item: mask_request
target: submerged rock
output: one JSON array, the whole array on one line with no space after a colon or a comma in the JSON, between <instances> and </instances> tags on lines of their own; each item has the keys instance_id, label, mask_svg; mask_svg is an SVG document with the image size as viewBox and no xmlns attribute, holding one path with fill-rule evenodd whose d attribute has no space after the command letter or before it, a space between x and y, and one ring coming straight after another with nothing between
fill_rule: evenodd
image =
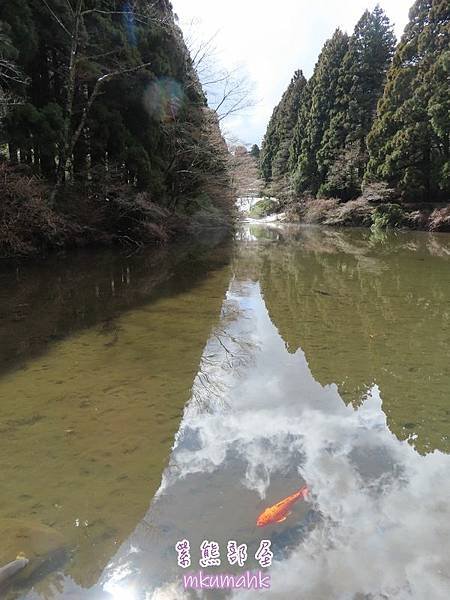
<instances>
[{"instance_id":1,"label":"submerged rock","mask_svg":"<svg viewBox=\"0 0 450 600\"><path fill-rule=\"evenodd\" d=\"M6 565L0 567L0 587L4 583L11 579L16 573L23 569L29 564L29 560L27 558L19 557Z\"/></svg>"},{"instance_id":2,"label":"submerged rock","mask_svg":"<svg viewBox=\"0 0 450 600\"><path fill-rule=\"evenodd\" d=\"M50 527L31 521L19 519L0 519L0 585L4 586L14 582L24 581L42 569L48 569L53 563L57 563L64 558L66 551L66 544L62 535ZM3 576L1 578L2 569L4 567ZM27 562L24 565L24 558Z\"/></svg>"}]
</instances>

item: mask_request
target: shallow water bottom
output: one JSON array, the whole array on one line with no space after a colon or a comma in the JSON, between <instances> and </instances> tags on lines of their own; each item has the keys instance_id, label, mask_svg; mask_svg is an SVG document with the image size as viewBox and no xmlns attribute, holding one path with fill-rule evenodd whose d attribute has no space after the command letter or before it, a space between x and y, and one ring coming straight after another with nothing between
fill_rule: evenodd
<instances>
[{"instance_id":1,"label":"shallow water bottom","mask_svg":"<svg viewBox=\"0 0 450 600\"><path fill-rule=\"evenodd\" d=\"M314 600L358 598L449 598L450 590L447 560L450 550L448 492L450 413L450 369L447 362L450 312L450 236L407 233L374 238L367 230L341 231L278 226L245 228L233 244L198 245L155 257L103 255L96 268L91 260L80 260L62 270L21 272L18 280L8 273L8 295L1 295L0 332L12 333L0 380L1 471L8 484L1 490L0 520L33 523L32 543L43 558L42 566L7 592L9 598L43 599L80 598L257 598L261 591L232 590L186 591L182 575L199 570L200 544L205 540L219 543L221 566L205 568L208 573L238 573L259 568L271 577L270 597ZM260 529L255 524L260 512L307 483L311 491L309 500L296 503L285 521ZM227 542L247 544L247 560L243 568L227 563ZM176 542L189 540L192 565L185 571L177 563ZM264 539L271 540L272 566L262 568L254 554ZM65 550L55 561L41 526L55 533L55 548ZM42 316L43 289L60 293ZM35 331L16 318L19 298L24 301L20 314L30 325L40 312ZM0 543L2 561L17 550Z\"/></svg>"}]
</instances>

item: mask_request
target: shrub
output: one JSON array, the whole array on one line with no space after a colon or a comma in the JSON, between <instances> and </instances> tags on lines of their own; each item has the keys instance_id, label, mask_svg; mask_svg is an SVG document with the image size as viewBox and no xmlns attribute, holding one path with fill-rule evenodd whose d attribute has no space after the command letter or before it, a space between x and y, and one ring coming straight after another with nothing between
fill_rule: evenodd
<instances>
[{"instance_id":1,"label":"shrub","mask_svg":"<svg viewBox=\"0 0 450 600\"><path fill-rule=\"evenodd\" d=\"M391 227L400 227L405 224L407 220L407 216L403 209L399 204L391 203L385 203L377 206L374 210L372 216L373 228L385 229Z\"/></svg>"},{"instance_id":2,"label":"shrub","mask_svg":"<svg viewBox=\"0 0 450 600\"><path fill-rule=\"evenodd\" d=\"M446 206L448 207L435 208L432 212L429 218L429 229L432 231L450 231L450 207Z\"/></svg>"},{"instance_id":3,"label":"shrub","mask_svg":"<svg viewBox=\"0 0 450 600\"><path fill-rule=\"evenodd\" d=\"M372 222L373 207L368 202L365 198L360 197L343 203L339 203L330 213L324 223L328 225L351 226L370 226Z\"/></svg>"},{"instance_id":4,"label":"shrub","mask_svg":"<svg viewBox=\"0 0 450 600\"><path fill-rule=\"evenodd\" d=\"M363 188L362 197L372 204L379 204L385 202L392 202L395 196L395 190L389 187L387 183L383 182L371 182L366 184Z\"/></svg>"},{"instance_id":5,"label":"shrub","mask_svg":"<svg viewBox=\"0 0 450 600\"><path fill-rule=\"evenodd\" d=\"M128 185L110 187L107 194L86 196L75 188L69 188L53 207L49 201L49 188L38 178L32 175L28 168L12 166L0 161L0 256L5 257L31 255L50 249L91 244L109 244L116 243L139 246L148 243L165 243L180 224L176 216L154 203L146 192L133 193Z\"/></svg>"},{"instance_id":6,"label":"shrub","mask_svg":"<svg viewBox=\"0 0 450 600\"><path fill-rule=\"evenodd\" d=\"M330 212L337 208L339 204L337 199L309 198L300 203L298 211L300 221L309 224L317 224L324 223L330 215Z\"/></svg>"},{"instance_id":7,"label":"shrub","mask_svg":"<svg viewBox=\"0 0 450 600\"><path fill-rule=\"evenodd\" d=\"M63 246L71 234L66 222L47 202L48 191L43 182L33 175L25 168L11 168L5 161L0 161L0 256L5 257L34 254L45 248Z\"/></svg>"},{"instance_id":8,"label":"shrub","mask_svg":"<svg viewBox=\"0 0 450 600\"><path fill-rule=\"evenodd\" d=\"M262 218L271 214L277 211L278 207L278 203L270 198L263 198L254 205L249 212L249 216L253 218Z\"/></svg>"}]
</instances>

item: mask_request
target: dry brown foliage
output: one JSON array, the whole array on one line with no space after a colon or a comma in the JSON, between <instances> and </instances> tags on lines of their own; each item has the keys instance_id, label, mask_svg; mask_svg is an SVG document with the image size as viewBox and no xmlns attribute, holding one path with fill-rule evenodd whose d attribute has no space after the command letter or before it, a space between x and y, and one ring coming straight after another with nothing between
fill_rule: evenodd
<instances>
[{"instance_id":1,"label":"dry brown foliage","mask_svg":"<svg viewBox=\"0 0 450 600\"><path fill-rule=\"evenodd\" d=\"M54 247L61 246L67 243L70 236L70 232L64 219L47 204L48 190L43 182L25 170L12 169L4 162L0 162L0 256L6 257L11 256L32 254L50 246Z\"/></svg>"},{"instance_id":2,"label":"dry brown foliage","mask_svg":"<svg viewBox=\"0 0 450 600\"><path fill-rule=\"evenodd\" d=\"M138 193L126 185L116 186L107 194L85 196L78 190L71 188L54 206L49 202L50 194L49 187L26 168L12 166L0 161L0 257L26 256L57 248L95 244L111 244L116 243L132 246L167 242L172 235L186 228L186 224L178 217L151 201L149 195L143 191Z\"/></svg>"},{"instance_id":3,"label":"dry brown foliage","mask_svg":"<svg viewBox=\"0 0 450 600\"><path fill-rule=\"evenodd\" d=\"M432 231L450 231L450 207L448 206L439 208L435 208L432 212L429 218L429 223L428 228Z\"/></svg>"}]
</instances>

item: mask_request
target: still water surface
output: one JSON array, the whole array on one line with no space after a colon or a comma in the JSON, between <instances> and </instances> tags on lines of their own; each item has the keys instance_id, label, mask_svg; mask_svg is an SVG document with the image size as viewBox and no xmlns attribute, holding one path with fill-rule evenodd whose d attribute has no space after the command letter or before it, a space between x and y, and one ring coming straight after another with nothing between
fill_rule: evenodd
<instances>
[{"instance_id":1,"label":"still water surface","mask_svg":"<svg viewBox=\"0 0 450 600\"><path fill-rule=\"evenodd\" d=\"M258 567L253 556L262 538L272 540L271 590L264 595L276 599L448 599L450 595L450 454L450 236L419 233L376 235L366 230L253 227L240 231L235 242L212 240L131 256L108 252L56 257L38 266L4 266L0 272L0 560L3 565L22 551L32 559L27 573L2 595L9 599L173 600L192 597L183 590L174 545L183 538L190 540L193 570L197 570L201 540L217 540L222 550L222 572L234 572L226 563L226 544L229 539L248 544L248 569ZM306 484L311 488L310 501L297 503L287 521L261 530L254 525L262 510ZM204 592L204 598L257 598L262 591Z\"/></svg>"}]
</instances>

